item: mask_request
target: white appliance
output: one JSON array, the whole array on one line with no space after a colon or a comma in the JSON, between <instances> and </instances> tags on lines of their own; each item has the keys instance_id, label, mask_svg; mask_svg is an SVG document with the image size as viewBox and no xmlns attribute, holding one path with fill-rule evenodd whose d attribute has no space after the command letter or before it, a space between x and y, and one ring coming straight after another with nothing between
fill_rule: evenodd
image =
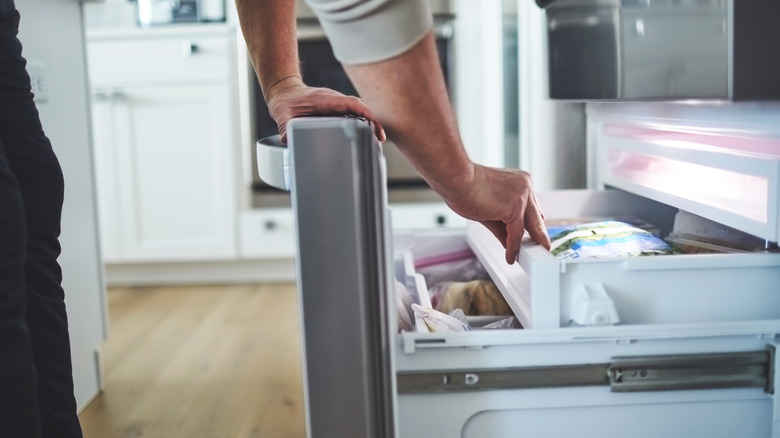
<instances>
[{"instance_id":1,"label":"white appliance","mask_svg":"<svg viewBox=\"0 0 780 438\"><path fill-rule=\"evenodd\" d=\"M745 47L777 49L770 18L779 11L775 2L761 1L750 6L733 0L635 1L631 0L538 0L546 7L552 96L567 85L563 98L586 101L589 190L539 192L537 197L547 219L634 215L657 226L665 238L673 229L677 212L691 213L765 241L759 252L561 260L529 242L523 248L516 264L506 265L502 246L478 223L462 229L393 230L388 210L383 154L366 123L350 118L293 119L289 126L289 150L267 139L258 143L258 173L267 183L290 191L296 220L298 281L304 350L304 383L308 436L433 437L497 438L510 437L780 437L776 348L780 341L780 254L776 250L780 234L780 111L776 75L746 91L745 75L762 65L775 72L776 59L745 55ZM464 251L475 252L524 328L432 334L419 320L412 331L397 333L394 278L413 291L420 306L429 305L425 281L416 268L421 260ZM704 44L670 43L663 29L699 29L699 23L710 32L696 35ZM714 72L704 81L689 80L689 73L726 59L725 75ZM676 56L692 48L706 47L718 56ZM698 88L709 83L724 92L714 96ZM641 82L631 82L642 72L654 73ZM596 39L576 37L581 27ZM564 76L571 67L588 74ZM597 54L620 61L606 65ZM765 99L750 103L723 99Z\"/></svg>"},{"instance_id":2,"label":"white appliance","mask_svg":"<svg viewBox=\"0 0 780 438\"><path fill-rule=\"evenodd\" d=\"M527 243L514 266L504 263L502 246L481 225L473 224L462 230L392 230L387 207L382 154L367 124L355 119L295 119L289 126L289 150L267 139L258 143L259 172L268 183L291 191L296 220L299 255L297 262L304 354L306 414L309 437L356 436L389 437L621 437L780 437L775 351L780 333L780 253L707 254L608 259L557 260L542 248ZM618 116L594 106L597 132L590 133L603 179L615 189L591 191L556 191L537 194L546 218L635 214L669 232L677 210L684 205L715 220L748 229L764 239L776 240L779 233L780 145L777 138L762 137L776 153L755 153L678 140L661 146L613 130ZM427 292L423 278L415 272L415 260L469 249L477 255L525 328L512 330L477 330L455 333L431 333L418 323L416 331L396 334L394 277L416 292L423 306ZM658 178L675 177L676 166L660 167L654 159L678 161L680 166L701 166L719 176L738 174L763 181L768 189L753 200L763 208L764 226L751 229L730 203L711 205L705 193L685 198L685 185L718 191L732 183L724 178L699 187L694 180L678 179L670 191L658 186L640 170L656 169ZM622 172L620 156L639 151L651 160L636 173ZM613 318L598 317L605 300L617 311ZM646 120L634 115L634 128L653 126ZM668 123L655 136L656 140L674 131Z\"/></svg>"}]
</instances>

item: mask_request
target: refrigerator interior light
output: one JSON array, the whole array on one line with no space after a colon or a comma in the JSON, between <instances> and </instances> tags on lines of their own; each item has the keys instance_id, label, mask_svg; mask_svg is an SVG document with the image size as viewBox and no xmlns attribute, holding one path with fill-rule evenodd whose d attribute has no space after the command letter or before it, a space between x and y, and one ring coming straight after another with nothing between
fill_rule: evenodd
<instances>
[{"instance_id":1,"label":"refrigerator interior light","mask_svg":"<svg viewBox=\"0 0 780 438\"><path fill-rule=\"evenodd\" d=\"M615 124L606 124L604 128L604 133L610 136L679 149L702 151L761 158L780 159L780 138L753 135L726 130L694 130L677 127L669 127Z\"/></svg>"},{"instance_id":2,"label":"refrigerator interior light","mask_svg":"<svg viewBox=\"0 0 780 438\"><path fill-rule=\"evenodd\" d=\"M657 156L616 149L609 149L607 172L612 176L654 190L665 193L729 212L765 224L768 220L768 204L769 182L766 177L748 174Z\"/></svg>"}]
</instances>

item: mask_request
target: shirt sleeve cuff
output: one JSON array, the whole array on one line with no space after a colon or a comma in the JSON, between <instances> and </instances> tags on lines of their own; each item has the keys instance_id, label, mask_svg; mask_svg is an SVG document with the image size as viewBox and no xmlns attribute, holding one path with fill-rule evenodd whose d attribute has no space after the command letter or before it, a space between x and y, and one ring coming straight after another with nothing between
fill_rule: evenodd
<instances>
[{"instance_id":1,"label":"shirt sleeve cuff","mask_svg":"<svg viewBox=\"0 0 780 438\"><path fill-rule=\"evenodd\" d=\"M317 16L333 48L335 57L343 63L352 65L379 62L399 55L409 50L431 30L433 22L427 3L421 0L308 0L306 1Z\"/></svg>"}]
</instances>

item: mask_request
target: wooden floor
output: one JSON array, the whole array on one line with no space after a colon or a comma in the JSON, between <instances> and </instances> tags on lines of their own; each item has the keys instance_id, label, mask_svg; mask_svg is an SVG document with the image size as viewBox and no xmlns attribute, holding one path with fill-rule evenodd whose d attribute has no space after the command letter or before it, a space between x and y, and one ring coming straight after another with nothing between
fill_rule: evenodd
<instances>
[{"instance_id":1,"label":"wooden floor","mask_svg":"<svg viewBox=\"0 0 780 438\"><path fill-rule=\"evenodd\" d=\"M300 347L295 288L292 284L204 287L118 288L109 290L110 337L103 349L105 382L105 391L80 414L85 438L244 438L300 438L305 437L301 386Z\"/></svg>"}]
</instances>

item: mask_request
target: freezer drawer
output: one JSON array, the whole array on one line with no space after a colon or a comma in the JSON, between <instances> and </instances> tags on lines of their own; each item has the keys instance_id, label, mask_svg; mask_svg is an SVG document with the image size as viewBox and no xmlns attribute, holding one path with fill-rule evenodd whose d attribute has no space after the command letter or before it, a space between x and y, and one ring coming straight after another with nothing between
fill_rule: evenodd
<instances>
[{"instance_id":1,"label":"freezer drawer","mask_svg":"<svg viewBox=\"0 0 780 438\"><path fill-rule=\"evenodd\" d=\"M460 236L451 233L440 236L433 234L402 235L396 238L398 250L412 251L419 259L456 251L462 246L471 248L488 271L524 328L552 328L585 325L629 325L768 320L780 320L780 253L672 255L664 256L600 259L557 259L545 250L529 241L525 241L517 264L509 265L504 262L503 248L487 229L472 222ZM600 191L577 191L540 192L537 197L547 218L604 217L634 215L657 225L663 237L669 233L677 210L647 199L616 190Z\"/></svg>"},{"instance_id":2,"label":"freezer drawer","mask_svg":"<svg viewBox=\"0 0 780 438\"><path fill-rule=\"evenodd\" d=\"M290 122L289 176L278 182L292 191L299 254L297 266L305 365L304 389L309 436L436 437L581 436L780 437L780 405L776 399L777 362L774 354L780 332L777 295L778 254L663 256L645 258L561 261L527 242L516 265L506 265L501 246L477 224L459 229L434 229L393 233L386 198L381 152L368 125L348 118ZM420 259L467 251L476 253L526 329L477 329L461 332L397 331L393 277L408 286L422 304L427 287L415 265ZM677 208L624 192L563 191L537 194L547 218L633 214L658 226L662 235L668 234ZM603 293L615 306L617 316L606 325L580 326L568 323L576 294L589 288Z\"/></svg>"},{"instance_id":3,"label":"freezer drawer","mask_svg":"<svg viewBox=\"0 0 780 438\"><path fill-rule=\"evenodd\" d=\"M472 250L486 267L526 329L476 329L467 332L431 333L424 327L397 335L395 356L398 436L527 437L689 437L778 436L774 349L780 333L780 320L777 288L780 262L779 254L677 255L625 259L561 261L529 242L523 247L519 263L509 267L503 259L504 250L490 233L477 224L461 230L425 230L397 232L393 237L396 254L395 277L427 303L427 284L414 267L434 258ZM537 194L546 217L623 215L630 212L656 224L666 233L676 210L623 192L561 191ZM614 302L620 321L614 325L578 326L567 319L575 294L594 282L600 284Z\"/></svg>"}]
</instances>

